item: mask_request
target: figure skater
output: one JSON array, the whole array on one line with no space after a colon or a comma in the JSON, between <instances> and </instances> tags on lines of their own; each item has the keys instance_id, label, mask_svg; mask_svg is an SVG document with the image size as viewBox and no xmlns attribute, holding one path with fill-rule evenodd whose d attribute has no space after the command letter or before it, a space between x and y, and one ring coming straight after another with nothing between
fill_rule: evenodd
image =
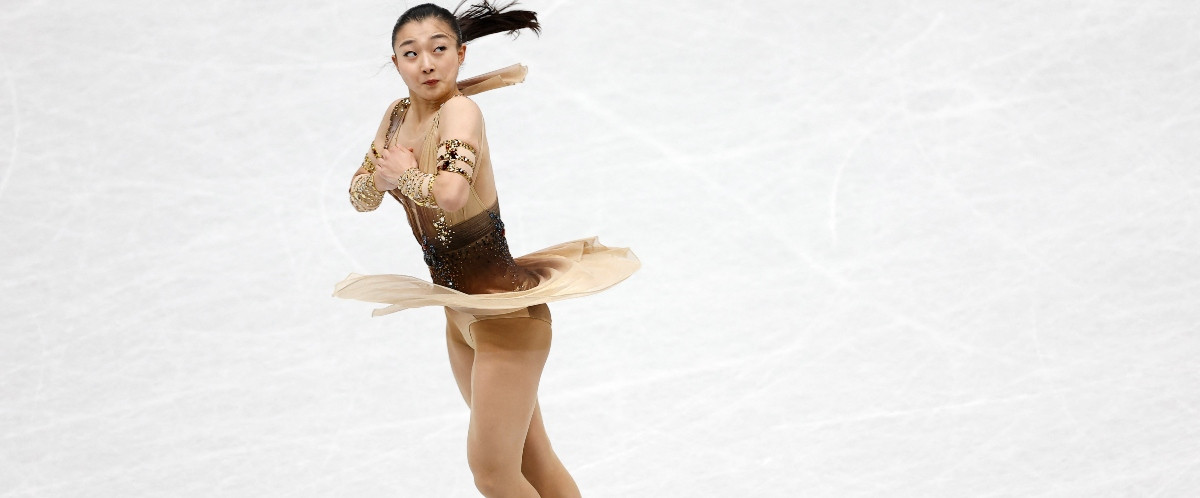
<instances>
[{"instance_id":1,"label":"figure skater","mask_svg":"<svg viewBox=\"0 0 1200 498\"><path fill-rule=\"evenodd\" d=\"M485 1L457 14L429 3L409 8L395 23L392 35L392 60L408 90L408 96L389 104L370 148L348 189L352 205L359 211L374 211L387 193L400 202L427 264L432 282L405 275L350 275L335 286L334 296L391 305L372 312L377 316L419 306L443 306L446 319L446 338L452 374L470 411L466 456L478 490L487 497L580 497L577 485L552 448L543 423L537 395L540 378L551 346L552 322L548 302L598 293L629 277L641 264L629 248L603 246L596 237L572 240L515 258L510 254L500 210L482 112L469 95L522 82L527 69L519 64L461 81L456 78L467 53L466 42L490 34L526 29L541 32L534 12L494 6Z\"/></svg>"}]
</instances>

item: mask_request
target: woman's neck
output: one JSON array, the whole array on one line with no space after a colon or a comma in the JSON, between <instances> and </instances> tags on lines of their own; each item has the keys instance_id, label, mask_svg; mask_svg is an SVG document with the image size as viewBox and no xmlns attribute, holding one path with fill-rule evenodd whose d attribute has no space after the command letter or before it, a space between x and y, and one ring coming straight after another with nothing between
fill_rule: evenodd
<instances>
[{"instance_id":1,"label":"woman's neck","mask_svg":"<svg viewBox=\"0 0 1200 498\"><path fill-rule=\"evenodd\" d=\"M444 95L435 100L428 100L413 95L410 91L410 105L407 114L418 123L424 122L431 116L438 111L443 104L451 98L459 94L457 89Z\"/></svg>"}]
</instances>

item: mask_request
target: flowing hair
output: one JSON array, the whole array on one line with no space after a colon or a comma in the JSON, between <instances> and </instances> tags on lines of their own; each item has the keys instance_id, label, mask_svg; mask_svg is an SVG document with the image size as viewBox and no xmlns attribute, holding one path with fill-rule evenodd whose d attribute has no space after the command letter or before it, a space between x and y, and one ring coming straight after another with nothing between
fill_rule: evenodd
<instances>
[{"instance_id":1,"label":"flowing hair","mask_svg":"<svg viewBox=\"0 0 1200 498\"><path fill-rule=\"evenodd\" d=\"M430 3L415 6L405 11L394 25L391 42L394 46L396 36L403 25L413 21L419 21L429 18L436 18L448 24L454 32L459 44L464 44L470 41L495 33L507 33L518 37L520 29L529 29L540 36L540 26L538 22L536 12L525 10L509 10L518 1L514 0L503 6L497 6L487 0L472 5L460 13L458 11L468 0L462 0L453 13L446 9Z\"/></svg>"},{"instance_id":2,"label":"flowing hair","mask_svg":"<svg viewBox=\"0 0 1200 498\"><path fill-rule=\"evenodd\" d=\"M508 10L518 2L514 0L506 5L498 7L485 0L481 3L473 5L461 13L457 12L467 0L463 0L456 8L454 12L462 34L461 43L465 43L491 34L505 32L518 37L520 29L529 29L540 36L540 27L535 12L526 10Z\"/></svg>"}]
</instances>

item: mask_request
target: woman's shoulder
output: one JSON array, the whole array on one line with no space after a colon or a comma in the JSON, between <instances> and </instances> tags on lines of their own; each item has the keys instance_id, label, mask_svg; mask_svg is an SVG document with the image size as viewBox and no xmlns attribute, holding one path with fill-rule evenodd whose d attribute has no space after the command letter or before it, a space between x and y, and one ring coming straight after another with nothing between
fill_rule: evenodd
<instances>
[{"instance_id":1,"label":"woman's shoulder","mask_svg":"<svg viewBox=\"0 0 1200 498\"><path fill-rule=\"evenodd\" d=\"M389 104L386 112L389 117L395 117L404 111L409 103L409 97L402 97L393 101Z\"/></svg>"},{"instance_id":2,"label":"woman's shoulder","mask_svg":"<svg viewBox=\"0 0 1200 498\"><path fill-rule=\"evenodd\" d=\"M443 137L460 138L474 142L483 134L483 118L481 110L474 101L465 96L456 96L443 103L439 111L440 132Z\"/></svg>"},{"instance_id":3,"label":"woman's shoulder","mask_svg":"<svg viewBox=\"0 0 1200 498\"><path fill-rule=\"evenodd\" d=\"M395 100L388 104L388 105L384 112L381 122L381 126L386 125L389 123L401 113L402 113L408 102L408 97L403 97Z\"/></svg>"},{"instance_id":4,"label":"woman's shoulder","mask_svg":"<svg viewBox=\"0 0 1200 498\"><path fill-rule=\"evenodd\" d=\"M475 119L482 120L482 112L479 106L473 100L466 96L460 94L444 102L440 109L443 120L450 119Z\"/></svg>"}]
</instances>

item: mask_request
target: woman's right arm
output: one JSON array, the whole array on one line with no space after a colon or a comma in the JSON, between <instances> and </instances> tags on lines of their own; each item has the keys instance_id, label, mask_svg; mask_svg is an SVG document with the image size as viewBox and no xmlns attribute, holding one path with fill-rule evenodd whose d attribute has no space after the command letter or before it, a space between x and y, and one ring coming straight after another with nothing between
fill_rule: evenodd
<instances>
[{"instance_id":1,"label":"woman's right arm","mask_svg":"<svg viewBox=\"0 0 1200 498\"><path fill-rule=\"evenodd\" d=\"M378 207L382 201L383 193L376 188L376 178L366 169L366 158L363 163L355 172L350 183L349 194L352 205L360 212L372 211ZM373 147L382 148L391 122L392 112L401 99L397 99L388 106L382 118L375 137L372 142ZM372 152L369 146L363 158L372 157ZM385 187L390 185L384 184Z\"/></svg>"}]
</instances>

